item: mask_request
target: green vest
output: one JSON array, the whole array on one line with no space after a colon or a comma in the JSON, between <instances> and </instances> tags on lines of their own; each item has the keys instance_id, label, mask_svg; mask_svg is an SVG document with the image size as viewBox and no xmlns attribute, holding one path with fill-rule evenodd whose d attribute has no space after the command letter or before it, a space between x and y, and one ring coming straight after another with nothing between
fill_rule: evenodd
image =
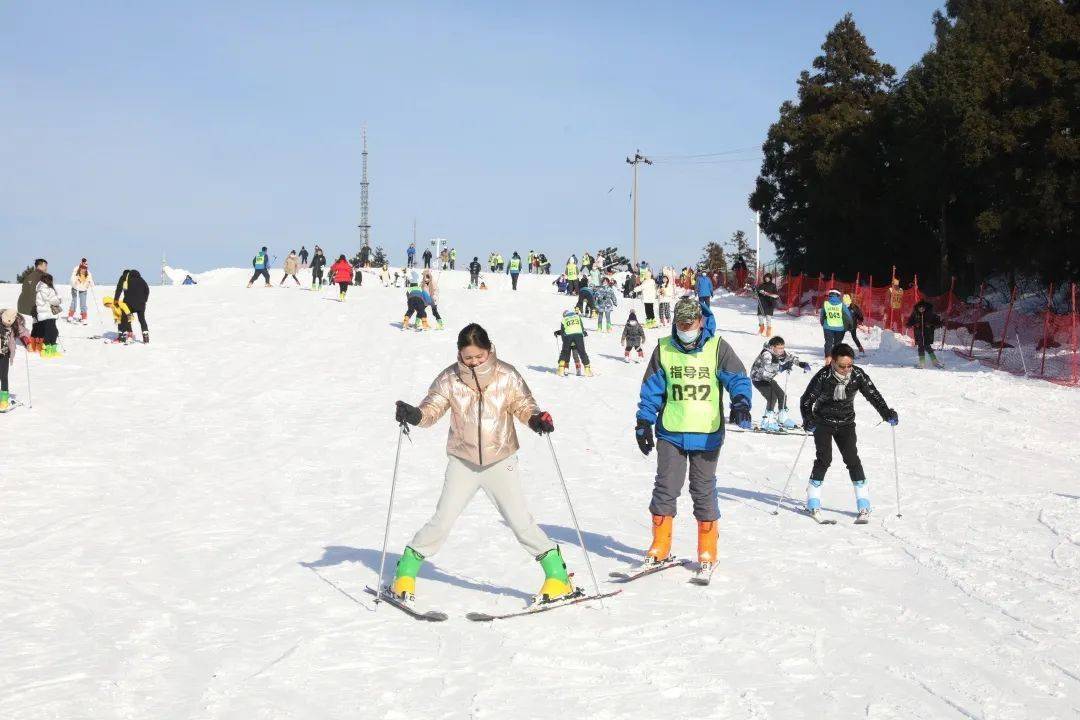
<instances>
[{"instance_id":1,"label":"green vest","mask_svg":"<svg viewBox=\"0 0 1080 720\"><path fill-rule=\"evenodd\" d=\"M671 337L665 337L659 341L659 360L666 377L666 399L662 414L663 427L673 432L716 433L723 425L721 389L717 374L717 356L719 337L714 335L705 344L701 352L690 355L677 350Z\"/></svg>"},{"instance_id":2,"label":"green vest","mask_svg":"<svg viewBox=\"0 0 1080 720\"><path fill-rule=\"evenodd\" d=\"M825 315L825 327L830 330L841 331L846 329L844 324L843 315L843 304L836 304L826 301L823 307Z\"/></svg>"},{"instance_id":3,"label":"green vest","mask_svg":"<svg viewBox=\"0 0 1080 720\"><path fill-rule=\"evenodd\" d=\"M648 272L648 268L640 268L639 271L639 277L642 282L646 279Z\"/></svg>"},{"instance_id":4,"label":"green vest","mask_svg":"<svg viewBox=\"0 0 1080 720\"><path fill-rule=\"evenodd\" d=\"M564 336L583 334L583 325L581 317L576 314L562 319L562 328Z\"/></svg>"},{"instance_id":5,"label":"green vest","mask_svg":"<svg viewBox=\"0 0 1080 720\"><path fill-rule=\"evenodd\" d=\"M263 253L259 252L255 257L256 266L260 266L265 267L266 263L267 256Z\"/></svg>"},{"instance_id":6,"label":"green vest","mask_svg":"<svg viewBox=\"0 0 1080 720\"><path fill-rule=\"evenodd\" d=\"M521 267L521 261L519 257L512 257L509 263L509 269L511 273L519 272Z\"/></svg>"},{"instance_id":7,"label":"green vest","mask_svg":"<svg viewBox=\"0 0 1080 720\"><path fill-rule=\"evenodd\" d=\"M578 279L578 273L576 264L572 262L568 262L566 268L566 275L568 280L572 281Z\"/></svg>"},{"instance_id":8,"label":"green vest","mask_svg":"<svg viewBox=\"0 0 1080 720\"><path fill-rule=\"evenodd\" d=\"M449 257L453 260L454 259L456 259L456 249L451 249Z\"/></svg>"}]
</instances>

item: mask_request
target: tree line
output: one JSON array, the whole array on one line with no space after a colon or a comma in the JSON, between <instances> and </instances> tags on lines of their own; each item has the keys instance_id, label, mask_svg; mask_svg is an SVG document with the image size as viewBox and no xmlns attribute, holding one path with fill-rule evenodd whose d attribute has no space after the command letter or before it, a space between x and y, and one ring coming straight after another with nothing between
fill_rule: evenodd
<instances>
[{"instance_id":1,"label":"tree line","mask_svg":"<svg viewBox=\"0 0 1080 720\"><path fill-rule=\"evenodd\" d=\"M1080 237L1076 223L1080 197L1080 139L1077 135L1080 112L1080 0L950 0L933 16L934 44L901 78L890 64L879 62L851 15L845 15L827 35L821 53L797 79L797 100L783 103L763 145L763 163L748 205L761 213L761 228L776 245L778 258L791 272L833 273L851 280L857 272L888 278L894 264L906 274L917 273L922 287L943 290L954 275L965 288L996 272L1032 272L1052 281L1080 277Z\"/></svg>"}]
</instances>

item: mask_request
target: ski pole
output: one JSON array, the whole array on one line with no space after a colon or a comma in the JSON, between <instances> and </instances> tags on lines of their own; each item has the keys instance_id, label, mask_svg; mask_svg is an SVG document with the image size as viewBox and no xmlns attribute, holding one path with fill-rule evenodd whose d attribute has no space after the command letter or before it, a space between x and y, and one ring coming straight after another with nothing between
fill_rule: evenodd
<instances>
[{"instance_id":1,"label":"ski pole","mask_svg":"<svg viewBox=\"0 0 1080 720\"><path fill-rule=\"evenodd\" d=\"M805 434L799 449L797 455L787 479L781 495L772 514L774 515L778 515L781 504L787 496L787 491L794 473L809 436L809 434Z\"/></svg>"},{"instance_id":2,"label":"ski pole","mask_svg":"<svg viewBox=\"0 0 1080 720\"><path fill-rule=\"evenodd\" d=\"M29 352L27 348L25 360L26 367L27 383L28 409L32 409L32 393L30 377L29 360Z\"/></svg>"},{"instance_id":3,"label":"ski pole","mask_svg":"<svg viewBox=\"0 0 1080 720\"><path fill-rule=\"evenodd\" d=\"M900 487L896 443L895 425L892 425L892 437L894 453L894 469L896 486L897 504L897 518L902 518L900 500Z\"/></svg>"},{"instance_id":4,"label":"ski pole","mask_svg":"<svg viewBox=\"0 0 1080 720\"><path fill-rule=\"evenodd\" d=\"M390 528L390 524L397 480L399 463L402 444L402 439L410 433L406 424L403 420L400 424L400 428L395 457L394 468L392 478L391 490L384 535L384 539L380 562L378 588L375 601L377 609L383 590L383 576Z\"/></svg>"},{"instance_id":5,"label":"ski pole","mask_svg":"<svg viewBox=\"0 0 1080 720\"><path fill-rule=\"evenodd\" d=\"M566 499L571 517L574 524L590 575L594 584L595 592L598 596L600 594L599 587L595 573L593 569L589 555L571 500L565 480L551 440L550 433L545 433L552 459ZM599 603L603 606L602 598Z\"/></svg>"}]
</instances>

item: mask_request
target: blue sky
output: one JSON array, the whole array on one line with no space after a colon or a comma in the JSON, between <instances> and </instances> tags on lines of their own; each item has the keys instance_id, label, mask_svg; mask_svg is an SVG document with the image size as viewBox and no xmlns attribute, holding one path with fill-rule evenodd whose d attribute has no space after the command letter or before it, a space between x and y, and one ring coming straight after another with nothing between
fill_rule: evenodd
<instances>
[{"instance_id":1,"label":"blue sky","mask_svg":"<svg viewBox=\"0 0 1080 720\"><path fill-rule=\"evenodd\" d=\"M708 240L724 240L739 228L754 236L747 199L759 166L759 147L781 101L794 97L796 75L811 64L827 32L849 10L881 59L905 71L932 43L931 16L939 1L817 2L536 3L194 2L0 3L0 276L7 280L39 254L66 270L85 255L100 275L135 266L155 278L163 251L171 264L195 271L247 263L261 244L280 258L290 249L319 244L333 254L358 248L361 124L368 124L372 238L400 261L416 220L420 239L443 235L465 256L543 248L553 258L614 243L630 254L629 155L637 148L654 158L736 151L708 163L658 163L641 171L639 218L641 256L653 262L689 263Z\"/></svg>"}]
</instances>

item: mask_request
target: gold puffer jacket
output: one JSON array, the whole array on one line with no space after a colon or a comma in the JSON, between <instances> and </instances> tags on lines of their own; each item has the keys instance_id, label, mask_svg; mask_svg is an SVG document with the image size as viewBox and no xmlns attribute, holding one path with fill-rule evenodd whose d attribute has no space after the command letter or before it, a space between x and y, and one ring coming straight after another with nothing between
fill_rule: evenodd
<instances>
[{"instance_id":1,"label":"gold puffer jacket","mask_svg":"<svg viewBox=\"0 0 1080 720\"><path fill-rule=\"evenodd\" d=\"M419 407L422 417L419 425L426 428L438 421L447 410L451 410L450 428L446 453L480 466L488 466L514 454L519 448L513 417L525 424L539 409L525 381L512 365L497 359L494 348L485 362L471 369L459 361L448 367L437 376Z\"/></svg>"}]
</instances>

